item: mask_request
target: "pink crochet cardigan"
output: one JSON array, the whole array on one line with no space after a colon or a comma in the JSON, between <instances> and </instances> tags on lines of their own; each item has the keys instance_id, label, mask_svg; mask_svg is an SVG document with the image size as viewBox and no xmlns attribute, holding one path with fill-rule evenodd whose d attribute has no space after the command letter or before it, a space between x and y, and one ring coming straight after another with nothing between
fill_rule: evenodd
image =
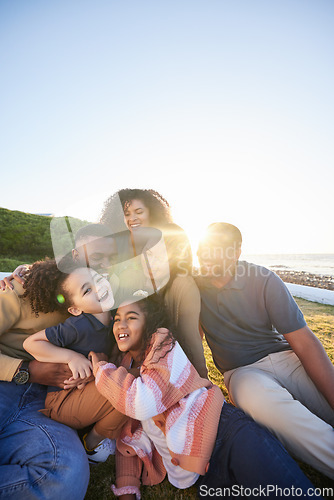
<instances>
[{"instance_id":1,"label":"pink crochet cardigan","mask_svg":"<svg viewBox=\"0 0 334 500\"><path fill-rule=\"evenodd\" d=\"M142 429L140 421L152 418L154 422L164 433L173 465L180 465L183 469L205 475L214 446L220 415L224 399L223 395L219 387L214 385L208 380L200 377L186 356L178 343L169 351L170 345L164 345L162 349L155 350L160 344L168 339L167 329L159 329L153 336L138 378L133 377L123 366L118 368L110 363L100 362L95 369L96 385L98 389L111 403L119 411L133 418L125 426L117 443L118 452L116 460L117 490L113 491L119 495L127 492L129 487L135 488L138 498L141 475L143 484L157 484L163 480L165 473L161 458Z\"/></svg>"}]
</instances>

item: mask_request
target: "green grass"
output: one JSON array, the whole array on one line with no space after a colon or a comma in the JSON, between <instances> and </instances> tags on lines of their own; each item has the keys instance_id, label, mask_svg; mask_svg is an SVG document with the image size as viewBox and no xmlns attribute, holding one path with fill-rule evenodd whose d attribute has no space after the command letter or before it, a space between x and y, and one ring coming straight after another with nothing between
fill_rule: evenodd
<instances>
[{"instance_id":1,"label":"green grass","mask_svg":"<svg viewBox=\"0 0 334 500\"><path fill-rule=\"evenodd\" d=\"M35 259L30 256L23 255L21 256L15 256L8 258L9 257L4 257L0 255L0 272L9 272L9 273L16 269L19 265L24 264L29 264L33 263L36 259Z\"/></svg>"},{"instance_id":2,"label":"green grass","mask_svg":"<svg viewBox=\"0 0 334 500\"><path fill-rule=\"evenodd\" d=\"M334 360L334 306L328 306L310 302L302 299L296 299L305 316L307 322L310 327L322 342L328 354L332 361ZM95 500L99 498L106 500L115 498L110 490L110 486L115 480L115 466L114 457L110 457L106 463L95 466L91 466L91 477L89 487L86 495L85 500ZM197 498L195 486L186 490L179 490L170 485L166 479L161 484L153 487L145 486L141 488L142 496L142 500L155 500L158 498L161 500L194 500ZM300 463L301 468L311 481L318 488L333 488L333 481L319 473L309 466L304 464ZM205 352L210 379L221 388L227 400L228 400L227 392L223 382L223 377L215 367L213 363L210 351L205 343ZM324 495L325 498L334 498L328 496Z\"/></svg>"},{"instance_id":3,"label":"green grass","mask_svg":"<svg viewBox=\"0 0 334 500\"><path fill-rule=\"evenodd\" d=\"M0 207L0 272L11 272L19 265L23 263L32 263L38 260L44 260L47 255L50 259L54 257L54 248L53 243L57 247L57 255L63 255L62 249L65 253L73 248L64 217L57 218L27 213L19 211L13 211ZM67 221L71 229L75 233L81 227L87 225L87 221L77 219L68 216ZM53 242L51 236L51 225L52 223Z\"/></svg>"}]
</instances>

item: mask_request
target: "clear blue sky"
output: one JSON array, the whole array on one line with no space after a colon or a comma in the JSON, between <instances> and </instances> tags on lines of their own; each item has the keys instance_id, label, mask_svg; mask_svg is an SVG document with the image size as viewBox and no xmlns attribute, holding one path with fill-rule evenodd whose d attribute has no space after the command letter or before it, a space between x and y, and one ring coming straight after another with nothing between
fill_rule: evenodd
<instances>
[{"instance_id":1,"label":"clear blue sky","mask_svg":"<svg viewBox=\"0 0 334 500\"><path fill-rule=\"evenodd\" d=\"M333 196L334 110L333 28L334 22L334 3L329 0L228 0L170 0L166 1L124 0L42 0L0 0L0 21L1 108L0 117L1 206L12 210L73 215L96 219L105 199L116 190L125 187L145 187L157 189L168 199L173 209L174 220L185 228L193 240L208 223L221 220L237 224L243 232L246 253L334 252Z\"/></svg>"}]
</instances>

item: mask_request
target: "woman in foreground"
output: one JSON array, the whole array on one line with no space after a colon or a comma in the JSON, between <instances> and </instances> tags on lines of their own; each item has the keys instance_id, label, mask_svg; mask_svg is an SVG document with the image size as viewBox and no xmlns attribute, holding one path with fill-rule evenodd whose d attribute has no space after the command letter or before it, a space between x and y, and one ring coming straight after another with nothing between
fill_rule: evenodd
<instances>
[{"instance_id":1,"label":"woman in foreground","mask_svg":"<svg viewBox=\"0 0 334 500\"><path fill-rule=\"evenodd\" d=\"M296 487L302 496L311 497L313 492L312 485L283 447L271 434L239 410L225 402L221 390L208 380L200 377L185 355L180 346L167 329L168 323L164 308L156 295L134 303L121 305L116 312L113 332L119 348L124 354L123 362L138 369L139 374L137 378L127 372L123 366L119 367L105 361L97 354L91 353L97 388L119 411L132 418L124 428L117 442L116 485L112 487L114 494L123 500L140 499L140 482L149 485L161 483L167 473L168 479L176 488L184 489L196 484L199 495L207 496L210 488L219 489L236 487L253 488L265 488L267 497L277 498L277 488L285 489L286 496L295 496Z\"/></svg>"}]
</instances>

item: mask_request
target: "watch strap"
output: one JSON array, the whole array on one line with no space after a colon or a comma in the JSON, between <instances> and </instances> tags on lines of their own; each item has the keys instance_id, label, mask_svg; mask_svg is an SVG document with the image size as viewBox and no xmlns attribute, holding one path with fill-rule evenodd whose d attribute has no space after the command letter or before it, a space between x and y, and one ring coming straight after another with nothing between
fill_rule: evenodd
<instances>
[{"instance_id":1,"label":"watch strap","mask_svg":"<svg viewBox=\"0 0 334 500\"><path fill-rule=\"evenodd\" d=\"M21 365L18 371L27 371L29 374L29 364L30 362L26 360L24 360Z\"/></svg>"},{"instance_id":2,"label":"watch strap","mask_svg":"<svg viewBox=\"0 0 334 500\"><path fill-rule=\"evenodd\" d=\"M30 377L28 366L29 368L29 361L23 361L17 371L12 380L18 385L22 385L27 383L29 380L29 375Z\"/></svg>"}]
</instances>

